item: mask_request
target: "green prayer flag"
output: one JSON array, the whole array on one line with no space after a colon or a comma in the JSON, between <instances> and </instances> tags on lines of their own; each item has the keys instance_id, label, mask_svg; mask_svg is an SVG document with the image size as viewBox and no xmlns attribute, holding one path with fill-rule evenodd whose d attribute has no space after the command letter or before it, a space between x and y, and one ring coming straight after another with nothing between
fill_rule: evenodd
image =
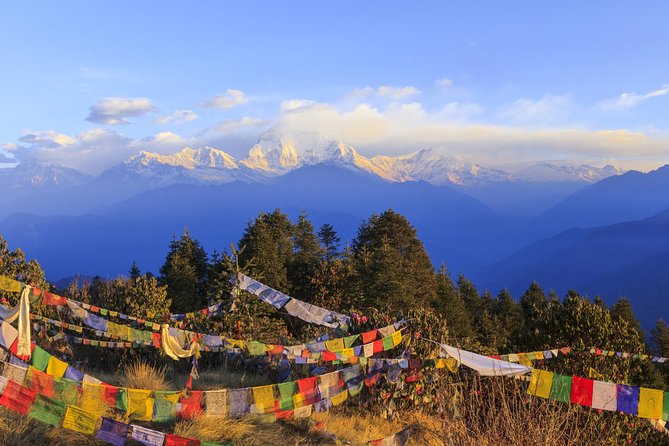
<instances>
[{"instance_id":1,"label":"green prayer flag","mask_svg":"<svg viewBox=\"0 0 669 446\"><path fill-rule=\"evenodd\" d=\"M43 395L38 394L34 402L28 415L32 418L54 426L59 426L64 416L67 406L67 405L56 401Z\"/></svg>"},{"instance_id":2,"label":"green prayer flag","mask_svg":"<svg viewBox=\"0 0 669 446\"><path fill-rule=\"evenodd\" d=\"M265 355L267 351L266 349L266 345L257 341L251 341L246 343L249 355L256 356Z\"/></svg>"},{"instance_id":3,"label":"green prayer flag","mask_svg":"<svg viewBox=\"0 0 669 446\"><path fill-rule=\"evenodd\" d=\"M49 362L51 355L36 344L30 359L30 364L35 368L43 372L45 371Z\"/></svg>"},{"instance_id":4,"label":"green prayer flag","mask_svg":"<svg viewBox=\"0 0 669 446\"><path fill-rule=\"evenodd\" d=\"M571 392L572 376L566 376L555 373L554 372L551 390L549 395L549 399L570 403Z\"/></svg>"},{"instance_id":5,"label":"green prayer flag","mask_svg":"<svg viewBox=\"0 0 669 446\"><path fill-rule=\"evenodd\" d=\"M286 410L293 409L294 405L293 396L296 392L297 386L295 381L288 382L277 384L280 396L279 405L280 410Z\"/></svg>"},{"instance_id":6,"label":"green prayer flag","mask_svg":"<svg viewBox=\"0 0 669 446\"><path fill-rule=\"evenodd\" d=\"M392 336L389 336L382 339L383 350L386 351L391 350L394 346Z\"/></svg>"},{"instance_id":7,"label":"green prayer flag","mask_svg":"<svg viewBox=\"0 0 669 446\"><path fill-rule=\"evenodd\" d=\"M67 405L76 405L79 395L79 383L75 380L64 378L54 378L54 399L55 399Z\"/></svg>"},{"instance_id":8,"label":"green prayer flag","mask_svg":"<svg viewBox=\"0 0 669 446\"><path fill-rule=\"evenodd\" d=\"M350 348L358 338L361 335L357 334L355 335L349 336L344 338L344 343L346 348Z\"/></svg>"},{"instance_id":9,"label":"green prayer flag","mask_svg":"<svg viewBox=\"0 0 669 446\"><path fill-rule=\"evenodd\" d=\"M155 391L154 411L153 416L153 421L162 422L167 422L174 421L176 417L176 403L179 399L181 392L175 391Z\"/></svg>"},{"instance_id":10,"label":"green prayer flag","mask_svg":"<svg viewBox=\"0 0 669 446\"><path fill-rule=\"evenodd\" d=\"M103 316L107 316L108 314L108 310L104 308L101 308L100 310L100 314Z\"/></svg>"},{"instance_id":11,"label":"green prayer flag","mask_svg":"<svg viewBox=\"0 0 669 446\"><path fill-rule=\"evenodd\" d=\"M118 410L123 412L127 412L128 406L128 401L127 390L124 388L119 388L116 398L115 402L115 406Z\"/></svg>"},{"instance_id":12,"label":"green prayer flag","mask_svg":"<svg viewBox=\"0 0 669 446\"><path fill-rule=\"evenodd\" d=\"M664 392L663 404L662 419L665 421L669 421L669 392Z\"/></svg>"}]
</instances>

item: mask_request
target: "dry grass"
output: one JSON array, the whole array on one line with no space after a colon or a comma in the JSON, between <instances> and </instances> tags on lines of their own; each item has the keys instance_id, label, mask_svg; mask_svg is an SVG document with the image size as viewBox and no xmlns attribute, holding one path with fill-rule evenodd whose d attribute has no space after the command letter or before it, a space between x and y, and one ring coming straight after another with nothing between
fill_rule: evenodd
<instances>
[{"instance_id":1,"label":"dry grass","mask_svg":"<svg viewBox=\"0 0 669 446\"><path fill-rule=\"evenodd\" d=\"M165 390L169 390L169 384L166 379L167 371L167 367L155 367L149 364L142 362L137 362L124 367L122 375L118 383L123 387L138 389Z\"/></svg>"},{"instance_id":2,"label":"dry grass","mask_svg":"<svg viewBox=\"0 0 669 446\"><path fill-rule=\"evenodd\" d=\"M156 428L183 436L224 444L230 443L239 446L321 446L341 444L359 446L402 430L405 426L413 426L409 446L504 446L513 445L542 446L600 446L616 444L634 444L657 445L669 444L669 438L648 429L639 429L640 420L611 413L599 414L594 410L528 396L525 392L526 384L514 380L481 378L465 375L445 375L451 382L443 387L444 403L434 414L417 410L404 410L396 419L388 420L375 413L381 407L362 409L354 397L345 405L329 412L315 414L309 420L285 420L269 423L258 417L231 419L203 415L193 420L177 422L173 425L162 425ZM0 407L0 445L101 445L93 437L51 427ZM181 388L188 376L175 377L169 382L167 369L140 363L125 368L120 376L112 377L124 386L155 389ZM268 377L250 374L208 371L202 373L195 387L203 389L260 385L268 383ZM123 415L116 412L109 415L123 421Z\"/></svg>"}]
</instances>

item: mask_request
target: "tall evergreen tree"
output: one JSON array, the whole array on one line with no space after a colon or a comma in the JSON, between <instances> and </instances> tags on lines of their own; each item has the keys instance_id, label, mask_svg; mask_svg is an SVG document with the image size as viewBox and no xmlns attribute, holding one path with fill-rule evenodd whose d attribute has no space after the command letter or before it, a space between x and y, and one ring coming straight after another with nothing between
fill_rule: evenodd
<instances>
[{"instance_id":1,"label":"tall evergreen tree","mask_svg":"<svg viewBox=\"0 0 669 446\"><path fill-rule=\"evenodd\" d=\"M502 339L500 340L502 348L507 349L513 347L513 342L517 337L523 326L523 318L521 306L511 295L507 289L503 289L498 295L495 305L495 316L499 325Z\"/></svg>"},{"instance_id":2,"label":"tall evergreen tree","mask_svg":"<svg viewBox=\"0 0 669 446\"><path fill-rule=\"evenodd\" d=\"M631 304L627 298L623 296L616 301L611 308L611 315L614 321L626 321L632 329L636 330L641 340L645 340L646 334L642 329L640 323L634 314Z\"/></svg>"},{"instance_id":3,"label":"tall evergreen tree","mask_svg":"<svg viewBox=\"0 0 669 446\"><path fill-rule=\"evenodd\" d=\"M390 209L379 215L374 215L360 226L357 237L353 244L353 256L357 278L365 297L364 306L376 307L388 304L397 309L404 309L416 306L433 306L436 300L436 287L434 271L429 257L417 235L416 231L406 218Z\"/></svg>"},{"instance_id":4,"label":"tall evergreen tree","mask_svg":"<svg viewBox=\"0 0 669 446\"><path fill-rule=\"evenodd\" d=\"M170 245L165 262L160 269L159 283L167 288L167 295L172 305L172 311L181 313L199 309L206 305L207 301L206 289L208 270L208 257L205 251L197 241L191 237L187 228L179 239L174 238Z\"/></svg>"},{"instance_id":5,"label":"tall evergreen tree","mask_svg":"<svg viewBox=\"0 0 669 446\"><path fill-rule=\"evenodd\" d=\"M303 211L298 218L298 220L293 229L293 239L294 253L288 264L288 277L291 284L291 293L297 298L308 301L313 300L315 291L312 284L312 280L316 272L323 257L323 250L315 233L312 223L307 219L306 215Z\"/></svg>"},{"instance_id":6,"label":"tall evergreen tree","mask_svg":"<svg viewBox=\"0 0 669 446\"><path fill-rule=\"evenodd\" d=\"M326 223L319 228L318 236L325 253L325 260L329 262L333 261L339 254L339 245L341 240L338 236L332 225Z\"/></svg>"},{"instance_id":7,"label":"tall evergreen tree","mask_svg":"<svg viewBox=\"0 0 669 446\"><path fill-rule=\"evenodd\" d=\"M239 261L242 266L249 264L253 259L253 264L249 269L250 274L269 286L285 292L290 291L290 284L288 279L287 266L292 258L294 250L293 243L293 227L289 217L278 209L269 214L263 212L252 222L248 224L239 243L240 248Z\"/></svg>"},{"instance_id":8,"label":"tall evergreen tree","mask_svg":"<svg viewBox=\"0 0 669 446\"><path fill-rule=\"evenodd\" d=\"M136 279L140 277L141 273L140 269L135 261L134 260L129 271L130 280L131 279Z\"/></svg>"},{"instance_id":9,"label":"tall evergreen tree","mask_svg":"<svg viewBox=\"0 0 669 446\"><path fill-rule=\"evenodd\" d=\"M449 332L449 335L460 339L473 337L474 333L472 326L471 316L461 295L455 287L446 267L443 263L437 274L437 301L436 306L438 311L446 319Z\"/></svg>"}]
</instances>

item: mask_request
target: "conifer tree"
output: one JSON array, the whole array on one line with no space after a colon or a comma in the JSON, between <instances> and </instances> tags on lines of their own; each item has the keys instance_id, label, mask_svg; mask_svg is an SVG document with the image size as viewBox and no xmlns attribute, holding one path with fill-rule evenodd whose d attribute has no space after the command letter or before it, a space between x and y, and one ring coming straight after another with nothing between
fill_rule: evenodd
<instances>
[{"instance_id":1,"label":"conifer tree","mask_svg":"<svg viewBox=\"0 0 669 446\"><path fill-rule=\"evenodd\" d=\"M186 229L181 237L172 241L164 264L160 269L159 283L167 287L167 295L171 302L173 312L179 313L193 311L201 308L207 304L206 288L208 269L208 256L197 240L192 238Z\"/></svg>"},{"instance_id":2,"label":"conifer tree","mask_svg":"<svg viewBox=\"0 0 669 446\"><path fill-rule=\"evenodd\" d=\"M473 337L474 332L472 326L471 316L461 295L455 287L446 267L443 263L437 274L437 302L436 306L438 311L446 320L450 336L460 339Z\"/></svg>"},{"instance_id":3,"label":"conifer tree","mask_svg":"<svg viewBox=\"0 0 669 446\"><path fill-rule=\"evenodd\" d=\"M130 280L131 279L138 279L141 274L141 272L136 262L134 260L129 271Z\"/></svg>"},{"instance_id":4,"label":"conifer tree","mask_svg":"<svg viewBox=\"0 0 669 446\"><path fill-rule=\"evenodd\" d=\"M312 285L312 280L318 268L323 255L323 250L315 233L312 223L307 219L306 215L303 211L298 218L298 220L293 229L293 239L294 253L288 264L288 278L292 286L291 291L292 295L297 298L308 301L314 299L314 289Z\"/></svg>"},{"instance_id":5,"label":"conifer tree","mask_svg":"<svg viewBox=\"0 0 669 446\"><path fill-rule=\"evenodd\" d=\"M513 298L507 289L503 289L498 295L495 305L495 315L499 325L502 338L501 341L501 348L508 349L513 346L513 342L517 337L523 325L523 321L522 310L519 303Z\"/></svg>"},{"instance_id":6,"label":"conifer tree","mask_svg":"<svg viewBox=\"0 0 669 446\"><path fill-rule=\"evenodd\" d=\"M326 223L320 227L318 234L319 239L324 250L325 256L325 260L329 262L333 261L339 254L339 245L341 240L338 236L332 225Z\"/></svg>"},{"instance_id":7,"label":"conifer tree","mask_svg":"<svg viewBox=\"0 0 669 446\"><path fill-rule=\"evenodd\" d=\"M404 309L419 305L432 307L436 300L436 287L434 271L422 243L417 237L416 231L406 218L391 209L379 215L374 215L360 226L357 237L353 244L353 256L357 278L365 297L364 306L375 307L390 304L393 308Z\"/></svg>"},{"instance_id":8,"label":"conifer tree","mask_svg":"<svg viewBox=\"0 0 669 446\"><path fill-rule=\"evenodd\" d=\"M242 267L253 260L253 264L249 270L250 274L272 288L285 292L290 291L290 284L288 279L287 266L293 255L293 227L289 217L277 209L270 214L262 213L252 222L248 224L239 243L240 248L239 261Z\"/></svg>"},{"instance_id":9,"label":"conifer tree","mask_svg":"<svg viewBox=\"0 0 669 446\"><path fill-rule=\"evenodd\" d=\"M623 296L616 301L611 308L611 316L614 321L624 321L628 323L631 328L637 331L639 337L642 341L645 339L646 335L642 329L640 323L634 314L632 307L628 299Z\"/></svg>"}]
</instances>

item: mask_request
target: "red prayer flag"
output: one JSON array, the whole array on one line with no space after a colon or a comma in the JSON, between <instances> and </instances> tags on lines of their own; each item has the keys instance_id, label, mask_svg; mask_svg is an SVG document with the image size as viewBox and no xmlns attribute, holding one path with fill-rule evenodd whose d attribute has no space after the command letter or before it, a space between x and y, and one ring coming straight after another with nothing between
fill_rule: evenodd
<instances>
[{"instance_id":1,"label":"red prayer flag","mask_svg":"<svg viewBox=\"0 0 669 446\"><path fill-rule=\"evenodd\" d=\"M373 352L374 354L379 353L384 351L383 344L382 340L378 340L373 342Z\"/></svg>"},{"instance_id":2,"label":"red prayer flag","mask_svg":"<svg viewBox=\"0 0 669 446\"><path fill-rule=\"evenodd\" d=\"M44 292L43 297L42 304L45 305L60 306L64 306L66 305L66 301L63 297L53 294L49 292Z\"/></svg>"},{"instance_id":3,"label":"red prayer flag","mask_svg":"<svg viewBox=\"0 0 669 446\"><path fill-rule=\"evenodd\" d=\"M152 337L153 345L155 348L161 348L161 334L159 333L152 333Z\"/></svg>"},{"instance_id":4,"label":"red prayer flag","mask_svg":"<svg viewBox=\"0 0 669 446\"><path fill-rule=\"evenodd\" d=\"M28 379L28 383L30 388L37 393L41 394L50 398L54 397L54 377L50 375L33 368L31 368L29 372Z\"/></svg>"},{"instance_id":5,"label":"red prayer flag","mask_svg":"<svg viewBox=\"0 0 669 446\"><path fill-rule=\"evenodd\" d=\"M370 387L375 384L379 381L381 377L381 373L379 372L377 373L364 379L364 382L367 387Z\"/></svg>"},{"instance_id":6,"label":"red prayer flag","mask_svg":"<svg viewBox=\"0 0 669 446\"><path fill-rule=\"evenodd\" d=\"M363 333L362 334L362 344L366 344L373 341L377 339L378 330L374 330Z\"/></svg>"},{"instance_id":7,"label":"red prayer flag","mask_svg":"<svg viewBox=\"0 0 669 446\"><path fill-rule=\"evenodd\" d=\"M314 376L316 377L312 377L299 380L296 381L299 389L299 393L303 396L303 405L307 405L312 404L318 400L317 384L318 376Z\"/></svg>"},{"instance_id":8,"label":"red prayer flag","mask_svg":"<svg viewBox=\"0 0 669 446\"><path fill-rule=\"evenodd\" d=\"M276 418L279 419L286 419L292 417L294 410L290 409L292 410L278 411L276 413Z\"/></svg>"},{"instance_id":9,"label":"red prayer flag","mask_svg":"<svg viewBox=\"0 0 669 446\"><path fill-rule=\"evenodd\" d=\"M107 384L103 384L104 388L104 393L103 397L105 402L108 406L115 407L120 388Z\"/></svg>"},{"instance_id":10,"label":"red prayer flag","mask_svg":"<svg viewBox=\"0 0 669 446\"><path fill-rule=\"evenodd\" d=\"M179 401L181 405L180 417L184 419L190 419L194 418L198 416L203 412L202 403L202 391L189 391L187 396L181 395L181 396Z\"/></svg>"},{"instance_id":11,"label":"red prayer flag","mask_svg":"<svg viewBox=\"0 0 669 446\"><path fill-rule=\"evenodd\" d=\"M17 338L10 347L10 352L16 356L20 359L26 361L30 358L30 355L26 356L27 355L17 355L18 342L18 338ZM32 355L32 353L36 345L34 341L31 341L31 343L30 350Z\"/></svg>"},{"instance_id":12,"label":"red prayer flag","mask_svg":"<svg viewBox=\"0 0 669 446\"><path fill-rule=\"evenodd\" d=\"M9 381L0 399L0 404L6 407L22 414L27 415L36 397L37 393L29 388L24 387L13 381Z\"/></svg>"},{"instance_id":13,"label":"red prayer flag","mask_svg":"<svg viewBox=\"0 0 669 446\"><path fill-rule=\"evenodd\" d=\"M570 401L575 404L578 404L591 407L592 406L593 392L593 388L594 382L593 380L576 376L572 376L572 381Z\"/></svg>"},{"instance_id":14,"label":"red prayer flag","mask_svg":"<svg viewBox=\"0 0 669 446\"><path fill-rule=\"evenodd\" d=\"M272 345L270 351L269 349L268 354L275 355L281 355L284 351L284 346L280 345Z\"/></svg>"},{"instance_id":15,"label":"red prayer flag","mask_svg":"<svg viewBox=\"0 0 669 446\"><path fill-rule=\"evenodd\" d=\"M172 434L166 434L164 446L200 446L200 440L197 439L180 437Z\"/></svg>"},{"instance_id":16,"label":"red prayer flag","mask_svg":"<svg viewBox=\"0 0 669 446\"><path fill-rule=\"evenodd\" d=\"M337 357L336 353L328 351L325 351L321 353L321 359L324 361L333 361L337 359Z\"/></svg>"}]
</instances>

